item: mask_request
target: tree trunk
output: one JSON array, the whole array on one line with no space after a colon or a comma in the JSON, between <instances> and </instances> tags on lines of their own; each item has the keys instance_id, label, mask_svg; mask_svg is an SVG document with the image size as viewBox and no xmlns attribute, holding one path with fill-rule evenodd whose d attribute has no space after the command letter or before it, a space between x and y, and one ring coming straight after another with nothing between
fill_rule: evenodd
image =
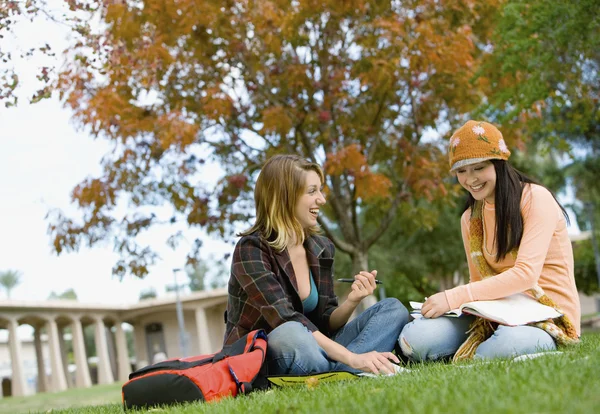
<instances>
[{"instance_id":1,"label":"tree trunk","mask_svg":"<svg viewBox=\"0 0 600 414\"><path fill-rule=\"evenodd\" d=\"M356 274L358 274L361 270L365 270L369 271L374 269L369 269L368 264L368 252L359 251L359 252L351 256L352 260L352 267L353 273L352 278ZM365 310L377 302L377 299L375 295L370 295L363 299L357 308L355 312L359 313ZM376 291L381 289L383 285L378 285L378 289Z\"/></svg>"}]
</instances>

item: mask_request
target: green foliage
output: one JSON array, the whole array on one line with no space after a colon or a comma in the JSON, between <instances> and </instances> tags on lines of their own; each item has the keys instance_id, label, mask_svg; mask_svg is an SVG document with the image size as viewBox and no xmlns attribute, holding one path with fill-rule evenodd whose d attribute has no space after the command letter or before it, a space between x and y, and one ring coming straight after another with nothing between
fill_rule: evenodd
<instances>
[{"instance_id":1,"label":"green foliage","mask_svg":"<svg viewBox=\"0 0 600 414\"><path fill-rule=\"evenodd\" d=\"M202 262L197 262L193 267L191 266L186 267L186 273L188 277L189 281L188 285L191 291L201 291L205 289L205 277L208 271L208 267L206 263Z\"/></svg>"},{"instance_id":2,"label":"green foliage","mask_svg":"<svg viewBox=\"0 0 600 414\"><path fill-rule=\"evenodd\" d=\"M455 195L455 201L433 205L424 205L404 206L380 241L369 250L370 270L378 269L378 278L384 282L385 296L396 297L406 304L410 300L419 300L426 296L468 280L467 262L461 237L460 220L464 203L460 196ZM335 277L353 277L351 258L342 252L336 251L335 262ZM337 294L342 294L347 289L347 285L340 285ZM367 229L370 225L367 212L362 218L366 221L364 225ZM406 208L415 209L410 213L403 210ZM420 217L418 221L410 219L416 216ZM382 287L375 293L380 295Z\"/></svg>"},{"instance_id":3,"label":"green foliage","mask_svg":"<svg viewBox=\"0 0 600 414\"><path fill-rule=\"evenodd\" d=\"M557 151L549 150L543 148L543 143L539 141L530 141L525 151L513 151L510 161L513 166L531 178L545 186L555 194L557 194L564 190L567 184L567 177L565 173L565 168L560 166L559 159L560 155Z\"/></svg>"},{"instance_id":4,"label":"green foliage","mask_svg":"<svg viewBox=\"0 0 600 414\"><path fill-rule=\"evenodd\" d=\"M575 267L574 267L576 283L578 290L588 295L600 292L599 281L600 275L597 274L597 268L591 239L584 239L574 244L574 251Z\"/></svg>"},{"instance_id":5,"label":"green foliage","mask_svg":"<svg viewBox=\"0 0 600 414\"><path fill-rule=\"evenodd\" d=\"M567 169L567 174L570 178L575 191L577 202L573 204L572 208L576 215L580 230L588 230L593 231L600 239L600 206L600 174L600 151L594 153L590 153L583 159L575 160Z\"/></svg>"},{"instance_id":6,"label":"green foliage","mask_svg":"<svg viewBox=\"0 0 600 414\"><path fill-rule=\"evenodd\" d=\"M77 300L77 295L73 288L72 288L65 290L62 294L58 294L53 291L49 295L48 299L62 299Z\"/></svg>"},{"instance_id":7,"label":"green foliage","mask_svg":"<svg viewBox=\"0 0 600 414\"><path fill-rule=\"evenodd\" d=\"M517 147L527 151L510 159L516 166L557 193L571 185L575 191L576 201L568 206L574 211L581 230L588 229L598 222L600 199L600 131L599 126L600 116L600 2L593 0L585 0L574 2L559 2L551 0L511 0L506 2L492 37L493 51L477 75L488 84L488 103L477 112L502 124L505 137ZM596 291L592 251L586 242L576 246L575 261L577 284L580 291ZM564 167L565 159L558 161L564 153L570 157L570 165Z\"/></svg>"},{"instance_id":8,"label":"green foliage","mask_svg":"<svg viewBox=\"0 0 600 414\"><path fill-rule=\"evenodd\" d=\"M7 298L11 299L10 296L12 289L21 283L21 276L22 276L21 272L14 270L8 270L6 271L0 272L0 286L2 286L6 292Z\"/></svg>"},{"instance_id":9,"label":"green foliage","mask_svg":"<svg viewBox=\"0 0 600 414\"><path fill-rule=\"evenodd\" d=\"M193 292L219 288L226 286L228 278L228 274L223 260L218 260L211 254L208 259L198 259L184 267L188 281L179 287L184 286L189 288ZM172 292L176 289L174 285L168 285L166 288L167 292Z\"/></svg>"},{"instance_id":10,"label":"green foliage","mask_svg":"<svg viewBox=\"0 0 600 414\"><path fill-rule=\"evenodd\" d=\"M598 134L600 75L600 2L593 0L560 2L551 0L512 0L506 2L492 38L493 51L479 73L480 80L488 84L487 103L480 112L503 125L503 131L511 142L524 142L533 137L541 140L562 151L570 150L573 145L598 148L600 142Z\"/></svg>"},{"instance_id":11,"label":"green foliage","mask_svg":"<svg viewBox=\"0 0 600 414\"><path fill-rule=\"evenodd\" d=\"M132 356L136 355L135 346L134 330L130 329L124 328L124 331L126 340L128 355Z\"/></svg>"},{"instance_id":12,"label":"green foliage","mask_svg":"<svg viewBox=\"0 0 600 414\"><path fill-rule=\"evenodd\" d=\"M140 301L148 299L152 299L157 297L157 293L155 289L151 287L150 288L140 291L139 299Z\"/></svg>"},{"instance_id":13,"label":"green foliage","mask_svg":"<svg viewBox=\"0 0 600 414\"><path fill-rule=\"evenodd\" d=\"M596 153L588 153L585 158L574 161L567 170L567 174L572 178L577 198L583 203L593 203L600 206L600 150Z\"/></svg>"},{"instance_id":14,"label":"green foliage","mask_svg":"<svg viewBox=\"0 0 600 414\"><path fill-rule=\"evenodd\" d=\"M382 274L386 284L386 294L401 299L405 304L409 300L420 300L424 297L444 289L453 287L457 284L466 282L469 278L465 253L460 231L460 217L462 213L463 202L459 197L454 203L437 204L434 209L430 206L415 206L420 210L421 220L428 220L423 215L432 215L428 219L432 225L425 227L416 223L410 223L409 215L399 215L390 229L371 253L374 263L386 272Z\"/></svg>"},{"instance_id":15,"label":"green foliage","mask_svg":"<svg viewBox=\"0 0 600 414\"><path fill-rule=\"evenodd\" d=\"M95 336L95 325L93 323L83 327L84 342L86 351L86 355L88 358L97 355L96 349Z\"/></svg>"}]
</instances>

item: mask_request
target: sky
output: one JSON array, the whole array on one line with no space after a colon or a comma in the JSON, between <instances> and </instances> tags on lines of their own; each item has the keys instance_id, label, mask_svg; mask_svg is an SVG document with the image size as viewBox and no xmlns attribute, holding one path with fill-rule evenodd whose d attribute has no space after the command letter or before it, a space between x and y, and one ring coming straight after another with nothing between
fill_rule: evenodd
<instances>
[{"instance_id":1,"label":"sky","mask_svg":"<svg viewBox=\"0 0 600 414\"><path fill-rule=\"evenodd\" d=\"M47 233L48 221L44 218L50 209L59 209L76 216L78 210L70 203L70 193L75 186L88 176L97 176L101 173L100 160L110 147L106 141L93 139L84 131L78 129L71 119L71 113L63 107L57 97L29 105L28 99L35 89L36 67L45 61L41 57L27 60L17 59L13 62L23 85L18 89L19 103L16 108L0 107L0 271L16 270L22 273L20 284L11 291L11 300L44 300L53 292L58 294L73 288L80 301L113 304L138 302L140 292L153 287L161 297L165 295L165 286L174 283L173 268L182 268L190 245L184 241L175 252L163 243L173 230L165 227L152 230L144 239L157 250L161 258L144 280L128 275L121 281L112 275L111 270L118 258L110 245L83 249L78 252L57 255L51 251L50 238ZM67 31L59 25L39 19L31 23L22 21L15 29L14 36L0 39L0 46L3 50L12 49L16 46L41 45L48 41L57 52L68 46ZM204 241L201 258L221 257L232 250L232 246L197 230L187 232L186 239L192 241L198 236ZM177 277L181 285L185 276L180 273ZM0 300L6 297L6 292L0 289Z\"/></svg>"}]
</instances>

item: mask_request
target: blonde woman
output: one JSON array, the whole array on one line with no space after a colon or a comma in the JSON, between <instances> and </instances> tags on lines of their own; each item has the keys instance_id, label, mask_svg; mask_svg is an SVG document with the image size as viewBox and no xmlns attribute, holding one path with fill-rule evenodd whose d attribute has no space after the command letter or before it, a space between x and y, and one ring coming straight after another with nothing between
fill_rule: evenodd
<instances>
[{"instance_id":1,"label":"blonde woman","mask_svg":"<svg viewBox=\"0 0 600 414\"><path fill-rule=\"evenodd\" d=\"M333 288L334 245L330 240L318 234L317 220L320 208L327 202L322 192L324 176L319 166L295 155L277 155L268 160L260 172L255 188L256 222L248 231L242 233L233 253L231 273L228 288L227 324L224 345L231 344L251 330L264 329L268 334L268 348L267 361L269 374L306 374L339 370L388 374L394 373L393 362L398 363L398 358L391 353L401 329L408 320L408 312L397 299L387 299L379 302L348 322L357 305L376 288L376 271L363 271L355 275L350 294L345 302L339 306Z\"/></svg>"}]
</instances>

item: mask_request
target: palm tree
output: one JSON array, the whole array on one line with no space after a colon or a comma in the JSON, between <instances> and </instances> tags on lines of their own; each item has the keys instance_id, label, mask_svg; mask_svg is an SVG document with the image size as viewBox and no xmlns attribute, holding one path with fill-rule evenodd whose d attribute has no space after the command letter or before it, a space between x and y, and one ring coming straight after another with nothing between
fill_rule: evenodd
<instances>
[{"instance_id":1,"label":"palm tree","mask_svg":"<svg viewBox=\"0 0 600 414\"><path fill-rule=\"evenodd\" d=\"M14 270L8 270L0 273L0 284L6 291L7 298L10 298L10 294L12 289L16 286L21 283L21 272Z\"/></svg>"}]
</instances>

